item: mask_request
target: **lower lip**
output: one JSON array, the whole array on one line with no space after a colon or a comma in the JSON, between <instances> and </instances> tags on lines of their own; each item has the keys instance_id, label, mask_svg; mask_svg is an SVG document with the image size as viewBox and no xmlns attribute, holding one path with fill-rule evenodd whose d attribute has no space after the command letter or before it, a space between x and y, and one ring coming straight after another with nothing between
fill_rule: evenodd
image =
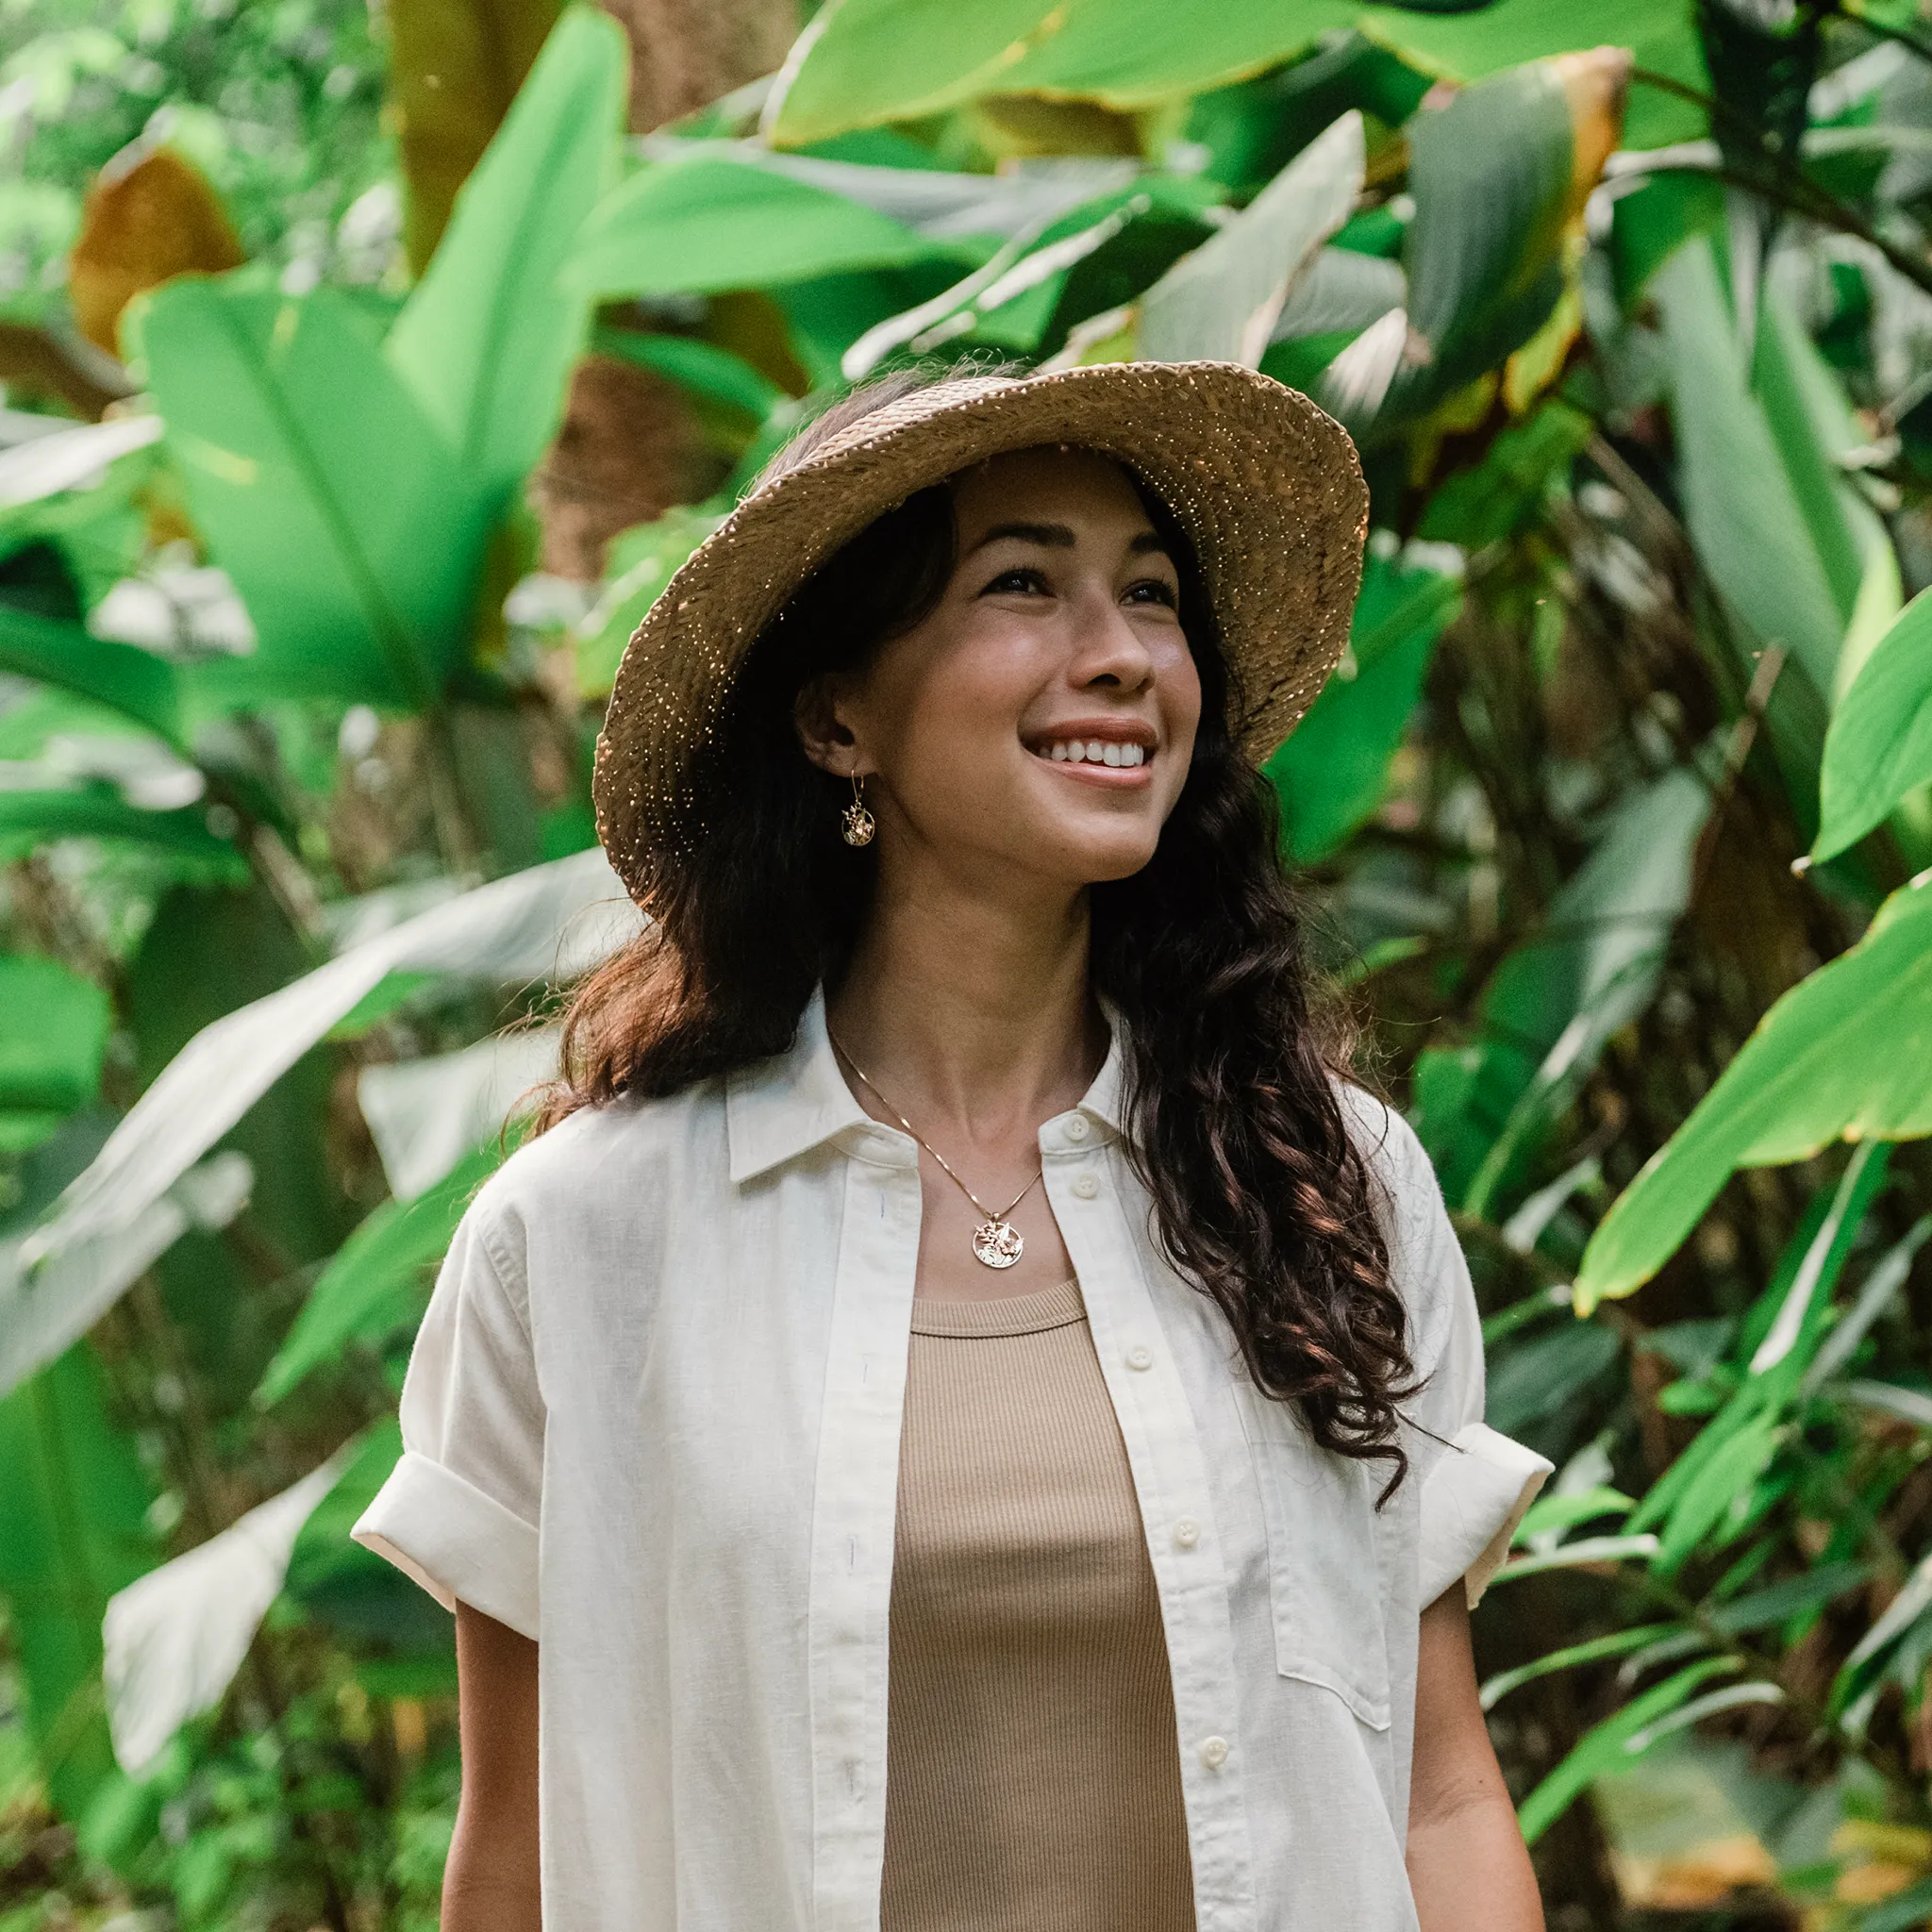
<instances>
[{"instance_id":1,"label":"lower lip","mask_svg":"<svg viewBox=\"0 0 1932 1932\"><path fill-rule=\"evenodd\" d=\"M1057 761L1035 753L1030 755L1053 771L1078 781L1107 789L1139 789L1151 784L1152 774L1151 759L1135 767L1122 767L1070 760Z\"/></svg>"}]
</instances>

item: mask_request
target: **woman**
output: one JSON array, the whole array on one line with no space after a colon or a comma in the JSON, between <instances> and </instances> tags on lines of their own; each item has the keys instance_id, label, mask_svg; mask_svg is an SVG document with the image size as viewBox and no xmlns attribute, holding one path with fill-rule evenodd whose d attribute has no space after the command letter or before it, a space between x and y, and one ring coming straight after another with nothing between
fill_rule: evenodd
<instances>
[{"instance_id":1,"label":"woman","mask_svg":"<svg viewBox=\"0 0 1932 1932\"><path fill-rule=\"evenodd\" d=\"M1357 578L1366 501L1348 439L1304 398L1239 367L1129 364L1033 377L893 378L844 399L802 435L664 591L625 656L597 757L600 833L654 931L583 986L569 1016L566 1087L462 1220L416 1347L402 1407L407 1454L357 1532L457 1607L465 1768L444 1927L998 1932L1524 1932L1541 1924L1533 1881L1477 1707L1466 1615L1548 1465L1483 1428L1479 1330L1468 1279L1425 1159L1399 1118L1342 1083L1315 1026L1260 760L1292 726L1341 654Z\"/></svg>"}]
</instances>

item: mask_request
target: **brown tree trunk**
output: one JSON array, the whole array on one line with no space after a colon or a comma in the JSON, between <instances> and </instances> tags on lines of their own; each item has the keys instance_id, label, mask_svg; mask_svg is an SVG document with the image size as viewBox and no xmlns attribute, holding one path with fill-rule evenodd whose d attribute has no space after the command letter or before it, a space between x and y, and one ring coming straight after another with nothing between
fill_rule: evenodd
<instances>
[{"instance_id":1,"label":"brown tree trunk","mask_svg":"<svg viewBox=\"0 0 1932 1932\"><path fill-rule=\"evenodd\" d=\"M699 427L676 386L647 371L608 357L591 357L576 371L561 430L541 471L533 494L543 526L543 568L557 575L594 581L610 537L714 486L718 476ZM624 27L631 44L630 126L637 133L659 127L779 67L795 34L797 13L792 0L601 0Z\"/></svg>"},{"instance_id":2,"label":"brown tree trunk","mask_svg":"<svg viewBox=\"0 0 1932 1932\"><path fill-rule=\"evenodd\" d=\"M633 132L646 132L671 122L760 76L778 69L798 29L794 0L602 0L605 9L622 24L631 43L630 124Z\"/></svg>"}]
</instances>

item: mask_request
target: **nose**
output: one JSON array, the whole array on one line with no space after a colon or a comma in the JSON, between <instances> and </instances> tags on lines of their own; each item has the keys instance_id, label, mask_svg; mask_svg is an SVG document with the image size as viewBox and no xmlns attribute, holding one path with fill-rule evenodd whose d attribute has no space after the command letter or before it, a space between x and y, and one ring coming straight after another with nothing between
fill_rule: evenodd
<instances>
[{"instance_id":1,"label":"nose","mask_svg":"<svg viewBox=\"0 0 1932 1932\"><path fill-rule=\"evenodd\" d=\"M1078 690L1102 689L1131 694L1142 691L1153 679L1156 662L1147 642L1110 594L1095 594L1084 599L1078 611L1075 647L1069 672L1070 682Z\"/></svg>"}]
</instances>

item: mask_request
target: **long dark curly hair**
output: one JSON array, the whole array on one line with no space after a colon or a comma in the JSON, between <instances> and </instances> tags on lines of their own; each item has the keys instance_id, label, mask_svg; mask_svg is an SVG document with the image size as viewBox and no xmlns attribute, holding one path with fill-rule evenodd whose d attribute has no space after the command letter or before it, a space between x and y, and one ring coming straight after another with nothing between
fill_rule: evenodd
<instances>
[{"instance_id":1,"label":"long dark curly hair","mask_svg":"<svg viewBox=\"0 0 1932 1932\"><path fill-rule=\"evenodd\" d=\"M1154 1201L1158 1237L1175 1268L1223 1310L1257 1386L1298 1408L1313 1440L1329 1452L1392 1463L1384 1501L1407 1472L1397 1430L1398 1404L1413 1392L1404 1305L1391 1279L1374 1181L1345 1124L1339 1091L1352 1041L1339 1015L1315 1009L1295 896L1281 865L1275 796L1232 736L1239 703L1190 541L1164 505L1136 483L1180 574L1180 618L1200 673L1204 701L1191 768L1151 861L1139 874L1091 887L1091 986L1123 1016L1130 1155ZM874 866L839 837L839 785L807 759L793 727L795 699L817 677L860 668L883 642L915 626L936 605L956 562L952 492L943 485L921 491L874 522L800 588L750 652L690 791L704 804L675 827L649 896L653 928L580 985L564 1019L563 1075L540 1103L536 1130L625 1092L657 1097L790 1048L815 986L837 986L868 919ZM934 377L905 371L846 394L775 457L767 476L805 460L824 438Z\"/></svg>"}]
</instances>

